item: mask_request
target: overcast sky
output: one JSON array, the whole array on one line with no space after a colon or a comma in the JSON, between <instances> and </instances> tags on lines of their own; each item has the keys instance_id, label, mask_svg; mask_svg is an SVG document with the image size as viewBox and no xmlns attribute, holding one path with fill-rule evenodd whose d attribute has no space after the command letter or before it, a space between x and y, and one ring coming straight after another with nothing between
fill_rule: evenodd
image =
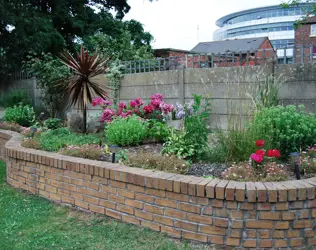
<instances>
[{"instance_id":1,"label":"overcast sky","mask_svg":"<svg viewBox=\"0 0 316 250\"><path fill-rule=\"evenodd\" d=\"M150 32L154 36L155 42L151 45L155 48L173 48L190 50L198 43L197 26L199 26L199 42L212 41L213 33L217 28L215 24L216 20L225 15L234 12L250 8L260 7L270 5L280 4L283 0L159 0L151 3L146 0L127 0L131 8L130 12L126 15L125 19L135 19L144 24L145 30Z\"/></svg>"}]
</instances>

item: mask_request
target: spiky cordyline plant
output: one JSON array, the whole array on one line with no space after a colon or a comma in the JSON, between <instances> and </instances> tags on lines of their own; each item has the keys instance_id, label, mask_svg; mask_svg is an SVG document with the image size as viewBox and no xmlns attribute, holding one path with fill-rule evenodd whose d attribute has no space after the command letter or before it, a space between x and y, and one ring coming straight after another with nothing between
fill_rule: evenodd
<instances>
[{"instance_id":1,"label":"spiky cordyline plant","mask_svg":"<svg viewBox=\"0 0 316 250\"><path fill-rule=\"evenodd\" d=\"M69 106L77 105L79 109L83 111L83 132L86 133L87 123L87 105L92 102L92 97L99 96L103 98L109 98L108 90L111 90L107 85L105 80L100 79L100 75L104 74L107 68L107 64L110 59L104 59L100 57L95 52L93 55L89 55L89 52L84 50L84 46L81 46L80 53L77 54L77 60L68 52L61 53L60 58L61 62L72 69L73 71L70 77L66 81L67 84L66 93L69 99Z\"/></svg>"}]
</instances>

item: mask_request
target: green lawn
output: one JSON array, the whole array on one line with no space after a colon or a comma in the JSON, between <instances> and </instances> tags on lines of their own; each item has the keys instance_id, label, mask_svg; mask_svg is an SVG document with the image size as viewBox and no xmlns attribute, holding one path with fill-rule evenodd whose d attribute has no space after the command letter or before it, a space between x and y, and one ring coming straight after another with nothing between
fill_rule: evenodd
<instances>
[{"instance_id":1,"label":"green lawn","mask_svg":"<svg viewBox=\"0 0 316 250\"><path fill-rule=\"evenodd\" d=\"M172 240L162 234L115 221L105 217L74 211L70 209L56 205L42 198L23 193L8 186L5 181L5 169L4 164L0 162L0 250L19 249L86 249L173 249L207 249L205 247Z\"/></svg>"}]
</instances>

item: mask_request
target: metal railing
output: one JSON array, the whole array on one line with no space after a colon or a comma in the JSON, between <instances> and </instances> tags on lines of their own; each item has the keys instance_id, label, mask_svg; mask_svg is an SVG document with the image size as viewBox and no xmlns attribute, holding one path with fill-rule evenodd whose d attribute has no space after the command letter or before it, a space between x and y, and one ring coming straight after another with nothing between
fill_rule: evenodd
<instances>
[{"instance_id":1,"label":"metal railing","mask_svg":"<svg viewBox=\"0 0 316 250\"><path fill-rule=\"evenodd\" d=\"M299 63L304 64L316 62L316 43L315 45L301 46L296 46L274 49L259 49L252 52L248 51L244 52L228 52L224 54L188 54L177 57L159 58L143 60L129 61L122 61L124 68L124 73L127 74L174 70L184 69L203 68L225 67L248 66L254 66L268 63L283 64L290 64Z\"/></svg>"}]
</instances>

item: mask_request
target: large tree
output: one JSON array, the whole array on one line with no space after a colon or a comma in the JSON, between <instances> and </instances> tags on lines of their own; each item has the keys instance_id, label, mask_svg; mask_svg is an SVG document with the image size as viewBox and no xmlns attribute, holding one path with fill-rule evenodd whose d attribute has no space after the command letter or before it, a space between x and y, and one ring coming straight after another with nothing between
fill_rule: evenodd
<instances>
[{"instance_id":1,"label":"large tree","mask_svg":"<svg viewBox=\"0 0 316 250\"><path fill-rule=\"evenodd\" d=\"M0 0L0 72L12 70L19 69L21 62L29 52L44 53L50 52L56 54L66 49L74 53L77 41L86 40L86 37L100 33L105 34L113 38L122 35L124 25L130 25L130 35L134 37L135 43L150 43L152 37L146 33L139 35L141 24L135 21L124 24L120 21L130 8L126 0ZM110 12L111 8L117 12L115 18Z\"/></svg>"}]
</instances>

